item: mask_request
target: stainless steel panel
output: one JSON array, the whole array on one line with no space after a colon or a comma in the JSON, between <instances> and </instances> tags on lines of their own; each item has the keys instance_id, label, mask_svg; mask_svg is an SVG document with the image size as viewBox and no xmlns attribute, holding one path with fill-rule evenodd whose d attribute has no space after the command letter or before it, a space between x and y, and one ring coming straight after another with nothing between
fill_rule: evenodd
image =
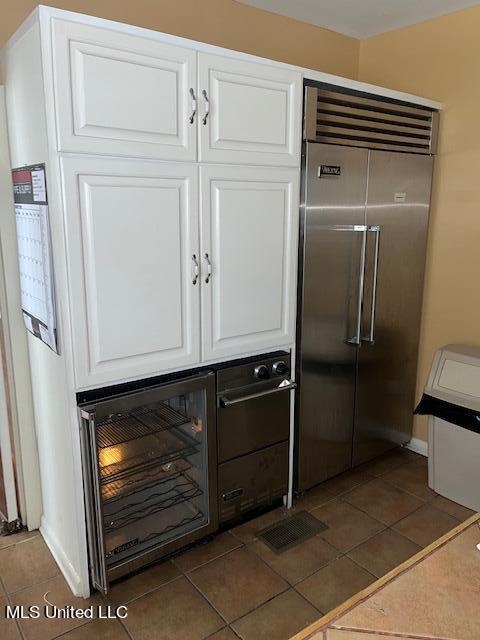
<instances>
[{"instance_id":1,"label":"stainless steel panel","mask_svg":"<svg viewBox=\"0 0 480 640\"><path fill-rule=\"evenodd\" d=\"M422 127L414 126L409 122L398 123L394 121L384 120L377 118L369 118L368 121L347 115L337 113L333 114L329 113L317 113L317 125L328 125L347 128L358 129L365 131L374 131L385 134L398 134L407 136L409 134L429 140L430 136L430 126L424 123Z\"/></svg>"},{"instance_id":2,"label":"stainless steel panel","mask_svg":"<svg viewBox=\"0 0 480 640\"><path fill-rule=\"evenodd\" d=\"M351 94L336 91L332 89L323 88L318 90L318 96L319 102L338 102L336 103L368 108L374 111L383 111L386 113L390 113L403 115L407 114L420 118L429 118L431 114L431 110L427 108L417 107L383 99L379 96L372 96L372 98L366 98L355 92Z\"/></svg>"},{"instance_id":3,"label":"stainless steel panel","mask_svg":"<svg viewBox=\"0 0 480 640\"><path fill-rule=\"evenodd\" d=\"M432 154L436 154L438 145L438 139L439 127L440 115L437 111L432 114L431 130L430 153Z\"/></svg>"},{"instance_id":4,"label":"stainless steel panel","mask_svg":"<svg viewBox=\"0 0 480 640\"><path fill-rule=\"evenodd\" d=\"M395 144L391 142L383 142L379 140L365 139L344 138L339 136L332 135L318 134L317 139L323 143L334 145L348 144L350 146L368 149L372 149L407 152L425 155L430 152L430 145L412 146L403 144Z\"/></svg>"},{"instance_id":5,"label":"stainless steel panel","mask_svg":"<svg viewBox=\"0 0 480 640\"><path fill-rule=\"evenodd\" d=\"M397 115L392 113L374 112L370 109L366 109L353 105L351 106L331 104L322 101L318 103L317 110L318 117L322 118L324 114L331 117L337 115L343 117L348 117L354 119L359 122L363 121L367 122L390 123L399 126L404 125L408 122L408 126L423 130L430 131L430 121L429 114L422 119L410 116L406 117L402 115Z\"/></svg>"},{"instance_id":6,"label":"stainless steel panel","mask_svg":"<svg viewBox=\"0 0 480 640\"><path fill-rule=\"evenodd\" d=\"M287 379L290 375L290 368L291 364L290 353L286 352L277 352L273 356L267 357L261 357L257 360L222 368L217 371L217 391L222 392L229 390L237 389L254 384L259 383L260 379L256 376L255 371L258 366L263 365L268 369L269 376L267 384L270 383L273 389L281 382L283 376L274 372L274 366L280 362L284 362L289 370L284 374Z\"/></svg>"},{"instance_id":7,"label":"stainless steel panel","mask_svg":"<svg viewBox=\"0 0 480 640\"><path fill-rule=\"evenodd\" d=\"M304 103L304 140L312 140L312 141L316 139L316 129L317 107L317 101L318 89L310 86L305 86Z\"/></svg>"},{"instance_id":8,"label":"stainless steel panel","mask_svg":"<svg viewBox=\"0 0 480 640\"><path fill-rule=\"evenodd\" d=\"M218 487L219 521L224 522L237 518L256 509L268 507L288 492L288 442L284 442L220 464L218 470Z\"/></svg>"},{"instance_id":9,"label":"stainless steel panel","mask_svg":"<svg viewBox=\"0 0 480 640\"><path fill-rule=\"evenodd\" d=\"M432 165L433 157L410 154L372 151L370 155L367 212L367 226L377 225L380 229L379 234L368 232L362 334L365 338L359 351L353 460L355 466L393 447L408 441L411 436L422 298ZM375 246L378 238L378 267L375 305L371 304L375 280ZM371 308L376 311L372 323ZM372 324L374 340L370 342Z\"/></svg>"},{"instance_id":10,"label":"stainless steel panel","mask_svg":"<svg viewBox=\"0 0 480 640\"><path fill-rule=\"evenodd\" d=\"M80 412L91 575L94 586L106 592L110 581L127 574L150 562L216 530L218 525L217 486L215 373L207 372L192 377L80 406ZM182 401L182 396L187 396L192 403L191 411L201 416L199 425L184 421L182 425L162 423L163 419L173 421L173 414L181 415L164 401ZM182 509L192 514L199 510L193 503L201 499L201 518L187 517L178 511ZM186 446L169 456L169 443L175 439ZM192 429L201 436L198 446L187 446L195 437L187 435L188 428Z\"/></svg>"},{"instance_id":11,"label":"stainless steel panel","mask_svg":"<svg viewBox=\"0 0 480 640\"><path fill-rule=\"evenodd\" d=\"M301 219L301 264L297 356L299 391L297 397L297 468L296 489L302 491L350 467L353 423L357 348L349 342L356 333L362 272L360 268L365 236L365 205L366 197L368 152L360 149L309 143L306 147L303 190L305 202ZM340 176L318 178L321 164L340 168Z\"/></svg>"},{"instance_id":12,"label":"stainless steel panel","mask_svg":"<svg viewBox=\"0 0 480 640\"><path fill-rule=\"evenodd\" d=\"M92 585L103 593L107 593L108 586L103 529L103 521L102 504L100 498L98 461L96 455L95 432L94 421L84 417L80 424L81 453L82 457L87 533L87 539L89 558L89 567Z\"/></svg>"},{"instance_id":13,"label":"stainless steel panel","mask_svg":"<svg viewBox=\"0 0 480 640\"><path fill-rule=\"evenodd\" d=\"M430 109L423 108L376 96L370 96L354 91L343 92L324 84L323 86L307 86L305 94L304 139L317 142L380 149L400 150L428 155L435 151L438 122L438 114Z\"/></svg>"},{"instance_id":14,"label":"stainless steel panel","mask_svg":"<svg viewBox=\"0 0 480 640\"><path fill-rule=\"evenodd\" d=\"M251 451L271 445L289 438L290 418L290 391L277 391L275 393L239 402L230 406L219 406L217 416L218 460L222 462L245 454Z\"/></svg>"},{"instance_id":15,"label":"stainless steel panel","mask_svg":"<svg viewBox=\"0 0 480 640\"><path fill-rule=\"evenodd\" d=\"M358 138L371 141L373 146L377 141L385 144L390 143L400 145L409 145L419 147L424 146L427 153L429 150L429 134L425 135L417 132L413 133L407 131L404 136L400 134L404 132L381 130L375 131L372 126L360 127L345 125L341 122L325 122L317 126L317 131L318 135L335 136L349 138Z\"/></svg>"},{"instance_id":16,"label":"stainless steel panel","mask_svg":"<svg viewBox=\"0 0 480 640\"><path fill-rule=\"evenodd\" d=\"M296 383L287 379L283 379L277 386L273 387L270 385L266 386L262 384L251 388L227 394L221 395L219 399L219 406L223 408L229 407L249 401L258 399L285 391L291 391L297 387Z\"/></svg>"}]
</instances>

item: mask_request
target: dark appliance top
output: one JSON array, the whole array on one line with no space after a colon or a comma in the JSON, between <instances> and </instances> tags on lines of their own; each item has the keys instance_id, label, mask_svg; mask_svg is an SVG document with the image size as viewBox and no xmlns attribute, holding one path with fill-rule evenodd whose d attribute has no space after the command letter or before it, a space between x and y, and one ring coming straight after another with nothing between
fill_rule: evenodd
<instances>
[{"instance_id":1,"label":"dark appliance top","mask_svg":"<svg viewBox=\"0 0 480 640\"><path fill-rule=\"evenodd\" d=\"M279 352L251 359L247 362L235 362L217 371L217 394L228 390L237 389L270 381L277 386L280 379L290 378L291 360L289 352Z\"/></svg>"}]
</instances>

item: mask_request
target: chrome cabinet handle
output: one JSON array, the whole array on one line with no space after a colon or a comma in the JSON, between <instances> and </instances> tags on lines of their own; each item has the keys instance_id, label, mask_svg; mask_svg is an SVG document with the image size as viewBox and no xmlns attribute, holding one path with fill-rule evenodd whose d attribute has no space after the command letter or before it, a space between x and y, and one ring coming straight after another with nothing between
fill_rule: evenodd
<instances>
[{"instance_id":1,"label":"chrome cabinet handle","mask_svg":"<svg viewBox=\"0 0 480 640\"><path fill-rule=\"evenodd\" d=\"M191 106L192 112L189 118L189 124L193 124L197 110L197 101L194 90L193 88L190 88L189 92L191 96L192 101Z\"/></svg>"},{"instance_id":2,"label":"chrome cabinet handle","mask_svg":"<svg viewBox=\"0 0 480 640\"><path fill-rule=\"evenodd\" d=\"M375 315L376 311L377 285L378 268L379 258L379 247L381 226L370 226L368 229L369 232L373 232L375 235L374 258L372 281L372 295L370 313L370 326L368 336L362 340L370 344L374 344Z\"/></svg>"},{"instance_id":3,"label":"chrome cabinet handle","mask_svg":"<svg viewBox=\"0 0 480 640\"><path fill-rule=\"evenodd\" d=\"M291 390L296 388L296 383L292 381L288 381L287 383L266 391L250 394L245 395L238 398L230 399L224 396L220 397L219 400L220 406L225 408L242 402L266 396L283 391Z\"/></svg>"},{"instance_id":4,"label":"chrome cabinet handle","mask_svg":"<svg viewBox=\"0 0 480 640\"><path fill-rule=\"evenodd\" d=\"M193 267L193 271L194 275L192 281L192 285L196 285L198 280L199 274L199 264L197 259L196 254L192 254Z\"/></svg>"},{"instance_id":5,"label":"chrome cabinet handle","mask_svg":"<svg viewBox=\"0 0 480 640\"><path fill-rule=\"evenodd\" d=\"M202 120L203 125L207 125L207 119L209 115L210 111L210 105L206 90L205 89L201 91L205 102L205 112L204 116Z\"/></svg>"},{"instance_id":6,"label":"chrome cabinet handle","mask_svg":"<svg viewBox=\"0 0 480 640\"><path fill-rule=\"evenodd\" d=\"M362 313L364 284L364 278L366 255L366 233L368 229L366 225L355 225L350 229L353 231L362 233L362 239L358 280L358 285L357 294L358 296L356 308L356 322L355 335L345 341L347 343L358 347L361 343L361 331Z\"/></svg>"},{"instance_id":7,"label":"chrome cabinet handle","mask_svg":"<svg viewBox=\"0 0 480 640\"><path fill-rule=\"evenodd\" d=\"M205 253L205 256L204 256L207 263L207 275L204 282L208 284L211 278L212 274L212 264L208 253Z\"/></svg>"}]
</instances>

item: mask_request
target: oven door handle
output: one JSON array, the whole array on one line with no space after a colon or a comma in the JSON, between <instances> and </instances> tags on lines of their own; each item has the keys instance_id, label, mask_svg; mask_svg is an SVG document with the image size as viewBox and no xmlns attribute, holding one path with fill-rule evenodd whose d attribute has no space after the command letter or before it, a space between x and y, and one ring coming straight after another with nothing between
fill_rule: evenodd
<instances>
[{"instance_id":1,"label":"oven door handle","mask_svg":"<svg viewBox=\"0 0 480 640\"><path fill-rule=\"evenodd\" d=\"M220 406L225 408L242 402L266 396L282 391L286 391L291 390L296 388L296 383L292 381L288 381L287 383L266 391L255 393L245 395L238 398L231 399L221 396L219 400Z\"/></svg>"}]
</instances>

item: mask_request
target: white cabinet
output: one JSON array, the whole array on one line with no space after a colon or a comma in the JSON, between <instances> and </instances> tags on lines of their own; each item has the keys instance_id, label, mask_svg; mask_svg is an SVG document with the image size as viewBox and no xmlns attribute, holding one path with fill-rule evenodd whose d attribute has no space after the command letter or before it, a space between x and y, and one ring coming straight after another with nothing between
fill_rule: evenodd
<instances>
[{"instance_id":1,"label":"white cabinet","mask_svg":"<svg viewBox=\"0 0 480 640\"><path fill-rule=\"evenodd\" d=\"M298 170L283 169L217 166L203 166L200 171L201 199L202 304L202 356L207 360L286 345L294 341L298 220ZM211 264L211 275L208 279L206 253Z\"/></svg>"},{"instance_id":2,"label":"white cabinet","mask_svg":"<svg viewBox=\"0 0 480 640\"><path fill-rule=\"evenodd\" d=\"M64 188L68 267L75 360L74 364L77 386L81 387L111 383L199 363L199 282L195 275L193 255L198 260L198 203L197 166L185 164L167 164L117 160L62 158Z\"/></svg>"},{"instance_id":3,"label":"white cabinet","mask_svg":"<svg viewBox=\"0 0 480 640\"><path fill-rule=\"evenodd\" d=\"M290 344L294 341L298 210L298 170L207 165L201 168L201 215L198 206L199 185L196 165L70 157L63 157L62 162L71 322L75 357L74 365L77 388L83 388L116 383L133 378L158 374L229 356L242 355Z\"/></svg>"},{"instance_id":4,"label":"white cabinet","mask_svg":"<svg viewBox=\"0 0 480 640\"><path fill-rule=\"evenodd\" d=\"M196 91L196 51L145 38L64 20L53 20L54 76L59 150L175 160L195 161L197 156L196 145L196 121L191 121L193 106L190 90Z\"/></svg>"},{"instance_id":5,"label":"white cabinet","mask_svg":"<svg viewBox=\"0 0 480 640\"><path fill-rule=\"evenodd\" d=\"M301 120L302 78L300 73L264 64L215 55L200 53L198 68L199 124L200 136L199 160L203 162L236 163L272 165L299 166L301 138Z\"/></svg>"},{"instance_id":6,"label":"white cabinet","mask_svg":"<svg viewBox=\"0 0 480 640\"><path fill-rule=\"evenodd\" d=\"M206 53L171 43L138 30L134 32L54 17L51 21L51 85L55 100L55 131L63 179L69 294L76 388L89 388L169 372L224 358L242 356L291 344L294 339L302 85L301 74L288 68L246 59Z\"/></svg>"},{"instance_id":7,"label":"white cabinet","mask_svg":"<svg viewBox=\"0 0 480 640\"><path fill-rule=\"evenodd\" d=\"M52 23L52 36L55 101L57 114L57 146L60 151L170 160L270 165L298 167L300 162L301 128L302 77L300 73L273 65L205 53L140 36L80 23L54 19Z\"/></svg>"}]
</instances>

